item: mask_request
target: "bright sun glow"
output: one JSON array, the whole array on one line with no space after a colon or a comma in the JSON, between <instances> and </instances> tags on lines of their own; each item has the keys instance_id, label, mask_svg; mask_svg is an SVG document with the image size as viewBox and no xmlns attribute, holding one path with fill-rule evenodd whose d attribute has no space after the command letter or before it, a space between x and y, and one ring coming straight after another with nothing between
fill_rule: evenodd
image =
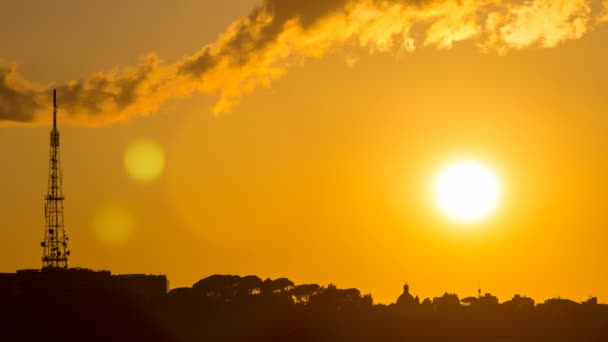
<instances>
[{"instance_id":1,"label":"bright sun glow","mask_svg":"<svg viewBox=\"0 0 608 342\"><path fill-rule=\"evenodd\" d=\"M440 174L435 184L434 193L438 206L451 218L461 222L468 223L476 222L485 218L493 212L496 208L501 195L501 188L498 180L492 170L480 163L475 161L460 161L446 167Z\"/></svg>"}]
</instances>

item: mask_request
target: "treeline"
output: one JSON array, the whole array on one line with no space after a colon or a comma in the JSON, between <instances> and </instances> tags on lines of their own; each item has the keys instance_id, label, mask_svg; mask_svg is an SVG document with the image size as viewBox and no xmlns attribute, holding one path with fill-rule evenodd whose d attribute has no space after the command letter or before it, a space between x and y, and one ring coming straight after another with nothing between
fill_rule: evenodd
<instances>
[{"instance_id":1,"label":"treeline","mask_svg":"<svg viewBox=\"0 0 608 342\"><path fill-rule=\"evenodd\" d=\"M241 277L237 276L215 275L199 281L190 288L173 289L164 297L151 300L133 297L114 298L102 295L85 298L48 298L44 300L29 301L25 299L2 304L2 327L7 341L43 338L47 340L176 341L435 341L466 342L489 341L608 341L608 306L597 303L595 297L581 304L565 299L552 299L538 305L530 298L519 296L500 304L496 297L489 294L460 299L456 294L446 293L438 297L421 300L411 294L408 285L393 305L374 304L372 296L355 289L340 289L333 285L321 286L314 284L297 285L285 278L263 280L255 276Z\"/></svg>"}]
</instances>

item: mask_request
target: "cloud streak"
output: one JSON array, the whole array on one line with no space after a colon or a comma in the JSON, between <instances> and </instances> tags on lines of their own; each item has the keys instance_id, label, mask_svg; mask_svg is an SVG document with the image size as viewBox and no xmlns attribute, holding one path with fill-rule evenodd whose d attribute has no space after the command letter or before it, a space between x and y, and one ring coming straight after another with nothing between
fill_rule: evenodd
<instances>
[{"instance_id":1,"label":"cloud streak","mask_svg":"<svg viewBox=\"0 0 608 342\"><path fill-rule=\"evenodd\" d=\"M219 97L213 112L218 113L229 111L244 95L262 87L268 87L275 80L283 76L293 67L301 65L308 59L321 57L334 47L355 45L373 52L402 51L412 52L421 46L448 50L461 41L474 41L481 50L503 54L532 46L551 48L570 40L577 40L601 23L608 21L608 0L531 0L525 1L477 0L266 0L246 17L234 21L216 41L203 47L197 52L174 63L164 63L153 55L147 56L137 65L91 76L57 86L59 102L71 121L90 125L105 124L154 113L168 99L196 93L204 93ZM0 121L30 123L39 121L48 116L48 97L50 86L37 85L22 78L14 66L0 63Z\"/></svg>"},{"instance_id":2,"label":"cloud streak","mask_svg":"<svg viewBox=\"0 0 608 342\"><path fill-rule=\"evenodd\" d=\"M604 0L603 2L603 6L602 11L603 13L599 21L602 22L608 22L608 0Z\"/></svg>"}]
</instances>

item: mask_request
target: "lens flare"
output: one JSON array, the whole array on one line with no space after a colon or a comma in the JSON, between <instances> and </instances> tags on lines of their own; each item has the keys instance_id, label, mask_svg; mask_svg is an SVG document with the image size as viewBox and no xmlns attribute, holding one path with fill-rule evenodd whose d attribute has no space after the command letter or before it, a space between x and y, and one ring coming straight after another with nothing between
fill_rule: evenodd
<instances>
[{"instance_id":1,"label":"lens flare","mask_svg":"<svg viewBox=\"0 0 608 342\"><path fill-rule=\"evenodd\" d=\"M98 209L93 219L93 229L96 237L101 243L109 245L121 245L127 242L133 235L135 225L133 217L129 209L124 206L112 203L104 205Z\"/></svg>"},{"instance_id":2,"label":"lens flare","mask_svg":"<svg viewBox=\"0 0 608 342\"><path fill-rule=\"evenodd\" d=\"M124 157L124 163L127 173L134 179L141 182L149 182L158 178L163 172L165 165L165 155L163 150L159 144L150 140L140 140L129 145Z\"/></svg>"}]
</instances>

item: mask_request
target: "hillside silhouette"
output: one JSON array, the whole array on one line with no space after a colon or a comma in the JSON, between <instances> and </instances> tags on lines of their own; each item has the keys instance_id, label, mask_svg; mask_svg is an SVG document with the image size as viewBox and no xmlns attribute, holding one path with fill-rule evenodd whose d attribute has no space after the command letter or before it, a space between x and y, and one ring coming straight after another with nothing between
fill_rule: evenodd
<instances>
[{"instance_id":1,"label":"hillside silhouette","mask_svg":"<svg viewBox=\"0 0 608 342\"><path fill-rule=\"evenodd\" d=\"M117 277L107 272L95 272L88 270L62 271L20 271L15 274L0 274L0 341L30 341L41 339L50 341L384 341L608 341L608 305L598 304L596 297L580 303L565 299L551 299L537 305L533 299L517 295L502 303L491 294L462 298L449 292L433 298L421 299L413 295L408 285L403 286L403 293L390 305L374 304L372 296L355 289L340 289L333 285L303 284L297 285L285 278L263 280L256 276L214 275L198 281L191 288L177 288L167 292L167 282L165 276L126 275Z\"/></svg>"}]
</instances>

